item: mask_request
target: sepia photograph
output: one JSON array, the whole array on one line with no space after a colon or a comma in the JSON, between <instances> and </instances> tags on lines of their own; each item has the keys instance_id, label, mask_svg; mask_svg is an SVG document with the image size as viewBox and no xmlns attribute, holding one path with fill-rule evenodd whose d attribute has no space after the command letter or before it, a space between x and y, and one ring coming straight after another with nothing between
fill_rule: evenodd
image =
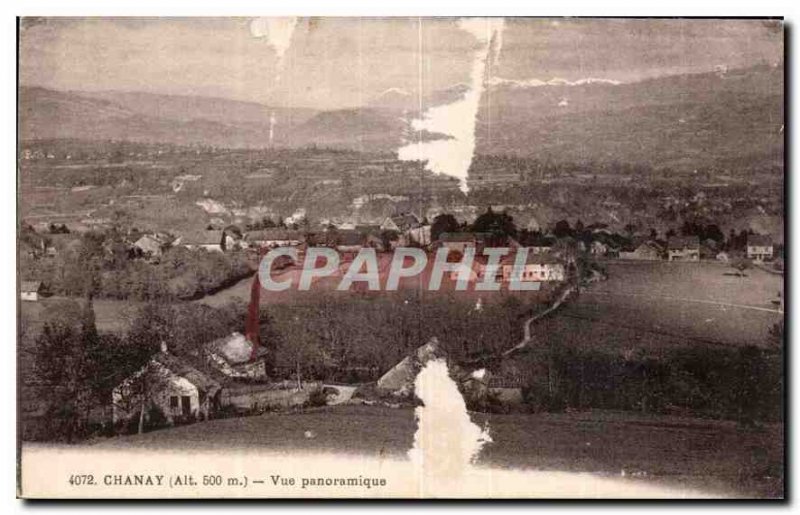
<instances>
[{"instance_id":1,"label":"sepia photograph","mask_svg":"<svg viewBox=\"0 0 800 515\"><path fill-rule=\"evenodd\" d=\"M783 18L405 17L22 17L17 17L16 153L16 496L23 499L320 498L371 499L786 499L785 232L785 26Z\"/></svg>"}]
</instances>

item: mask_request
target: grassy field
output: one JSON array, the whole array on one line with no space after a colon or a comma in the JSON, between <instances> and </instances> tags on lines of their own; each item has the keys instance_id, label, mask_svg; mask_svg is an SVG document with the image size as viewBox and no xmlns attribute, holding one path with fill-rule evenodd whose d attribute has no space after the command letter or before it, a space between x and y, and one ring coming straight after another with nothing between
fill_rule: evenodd
<instances>
[{"instance_id":1,"label":"grassy field","mask_svg":"<svg viewBox=\"0 0 800 515\"><path fill-rule=\"evenodd\" d=\"M622 350L638 347L656 349L661 347L693 343L710 344L765 345L769 329L784 316L772 302L783 289L783 278L758 269L747 270L747 278L724 275L732 269L715 263L656 263L608 264L609 280L591 285L552 317L536 325L533 332L543 337L555 335L581 346Z\"/></svg>"},{"instance_id":2,"label":"grassy field","mask_svg":"<svg viewBox=\"0 0 800 515\"><path fill-rule=\"evenodd\" d=\"M729 266L714 262L703 262L687 263L658 261L637 263L615 262L607 263L610 280L593 284L591 291L613 294L635 294L661 299L666 297L696 301L705 301L736 304L752 307L777 309L771 302L779 292L783 293L783 278L756 268L752 268L746 271L746 277L738 277L726 274L736 271Z\"/></svg>"},{"instance_id":3,"label":"grassy field","mask_svg":"<svg viewBox=\"0 0 800 515\"><path fill-rule=\"evenodd\" d=\"M733 423L683 418L611 412L585 412L570 414L529 414L497 415L473 414L473 420L480 425L488 422L493 442L485 447L478 460L479 464L514 468L595 473L619 477L624 469L629 476L636 474L646 480L733 495L767 497L779 496L782 492L782 432L778 425L755 431L738 430ZM129 449L134 448L186 450L198 449L256 449L285 451L302 450L378 456L403 456L411 448L416 427L412 410L350 405L344 405L303 413L268 414L254 417L219 420L134 436L95 440L93 447L107 449ZM312 430L316 437L309 439L303 434Z\"/></svg>"},{"instance_id":4,"label":"grassy field","mask_svg":"<svg viewBox=\"0 0 800 515\"><path fill-rule=\"evenodd\" d=\"M127 331L138 310L143 303L137 301L94 298L92 302L95 314L95 320L97 328L100 332L108 332L121 333ZM21 302L19 318L33 330L38 333L47 317L53 314L53 310L57 310L66 303L84 301L80 299L73 299L62 297L41 298L36 302Z\"/></svg>"}]
</instances>

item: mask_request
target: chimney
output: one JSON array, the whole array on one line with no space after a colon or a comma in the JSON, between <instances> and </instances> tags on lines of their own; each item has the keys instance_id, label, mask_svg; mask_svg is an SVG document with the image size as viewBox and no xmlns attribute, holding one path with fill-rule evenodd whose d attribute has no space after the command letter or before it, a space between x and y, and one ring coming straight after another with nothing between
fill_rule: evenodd
<instances>
[{"instance_id":1,"label":"chimney","mask_svg":"<svg viewBox=\"0 0 800 515\"><path fill-rule=\"evenodd\" d=\"M160 345L160 349L162 353L167 353L168 351L167 343L165 341L161 341Z\"/></svg>"}]
</instances>

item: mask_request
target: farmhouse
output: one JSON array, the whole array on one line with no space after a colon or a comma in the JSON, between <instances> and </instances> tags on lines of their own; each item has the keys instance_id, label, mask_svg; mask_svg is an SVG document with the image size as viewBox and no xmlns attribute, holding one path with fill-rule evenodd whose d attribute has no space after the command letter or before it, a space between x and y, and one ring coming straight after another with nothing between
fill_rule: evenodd
<instances>
[{"instance_id":1,"label":"farmhouse","mask_svg":"<svg viewBox=\"0 0 800 515\"><path fill-rule=\"evenodd\" d=\"M139 415L143 405L147 408L154 406L160 408L170 423L174 423L176 419L192 417L207 417L219 407L221 385L209 376L190 365L186 360L173 355L168 352L164 344L162 350L151 359L145 366L118 385L112 392L113 411L112 415L114 422L126 420ZM146 417L149 409L145 409Z\"/></svg>"},{"instance_id":2,"label":"farmhouse","mask_svg":"<svg viewBox=\"0 0 800 515\"><path fill-rule=\"evenodd\" d=\"M492 373L485 369L480 369L472 372L467 375L462 375L460 383L466 398L473 402L486 402L490 396L497 402L504 404L520 404L524 402L522 391L522 386L523 382L517 377L509 376L503 371L499 374Z\"/></svg>"},{"instance_id":3,"label":"farmhouse","mask_svg":"<svg viewBox=\"0 0 800 515\"><path fill-rule=\"evenodd\" d=\"M485 242L486 235L482 233L456 232L445 232L440 235L438 241L441 247L445 247L452 251L456 251L463 254L467 247L476 247L476 254L482 253L482 248Z\"/></svg>"},{"instance_id":4,"label":"farmhouse","mask_svg":"<svg viewBox=\"0 0 800 515\"><path fill-rule=\"evenodd\" d=\"M275 229L268 229L252 231L245 234L244 239L247 244L250 248L262 248L291 246L299 246L305 239L303 235L300 231L281 229Z\"/></svg>"},{"instance_id":5,"label":"farmhouse","mask_svg":"<svg viewBox=\"0 0 800 515\"><path fill-rule=\"evenodd\" d=\"M748 258L758 262L762 262L773 258L774 248L772 241L768 235L759 235L749 235L747 239L747 256Z\"/></svg>"},{"instance_id":6,"label":"farmhouse","mask_svg":"<svg viewBox=\"0 0 800 515\"><path fill-rule=\"evenodd\" d=\"M396 395L408 395L413 392L415 379L422 366L432 359L445 356L445 352L440 346L438 339L433 336L427 343L419 347L414 353L407 356L384 374L377 382L377 389L386 392L391 392Z\"/></svg>"},{"instance_id":7,"label":"farmhouse","mask_svg":"<svg viewBox=\"0 0 800 515\"><path fill-rule=\"evenodd\" d=\"M609 246L605 243L597 240L593 240L589 248L589 252L593 255L598 256L605 256L609 250Z\"/></svg>"},{"instance_id":8,"label":"farmhouse","mask_svg":"<svg viewBox=\"0 0 800 515\"><path fill-rule=\"evenodd\" d=\"M625 250L619 252L619 259L640 260L661 260L663 251L660 245L652 241L644 241L632 250L624 251Z\"/></svg>"},{"instance_id":9,"label":"farmhouse","mask_svg":"<svg viewBox=\"0 0 800 515\"><path fill-rule=\"evenodd\" d=\"M170 239L170 238L165 235L156 233L154 234L145 234L133 243L133 248L145 258L155 258L161 256Z\"/></svg>"},{"instance_id":10,"label":"farmhouse","mask_svg":"<svg viewBox=\"0 0 800 515\"><path fill-rule=\"evenodd\" d=\"M39 296L41 292L42 288L42 281L21 281L20 297L22 301L31 301L35 302L39 300Z\"/></svg>"},{"instance_id":11,"label":"farmhouse","mask_svg":"<svg viewBox=\"0 0 800 515\"><path fill-rule=\"evenodd\" d=\"M406 233L408 230L417 228L420 224L419 219L413 213L405 213L402 214L386 218L380 226L381 230L386 230L395 231L399 233Z\"/></svg>"},{"instance_id":12,"label":"farmhouse","mask_svg":"<svg viewBox=\"0 0 800 515\"><path fill-rule=\"evenodd\" d=\"M213 252L223 252L226 248L226 244L223 231L219 230L208 230L206 231L200 231L183 235L180 239L180 244L191 250L202 249Z\"/></svg>"},{"instance_id":13,"label":"farmhouse","mask_svg":"<svg viewBox=\"0 0 800 515\"><path fill-rule=\"evenodd\" d=\"M257 355L255 360L251 360L253 349L252 343L242 334L236 332L226 337L215 340L208 344L205 348L208 363L219 372L229 378L262 378L266 376L266 366L263 356L268 352L262 346L257 349Z\"/></svg>"},{"instance_id":14,"label":"farmhouse","mask_svg":"<svg viewBox=\"0 0 800 515\"><path fill-rule=\"evenodd\" d=\"M519 271L515 271L514 266L516 258L515 254L505 256L501 261L503 282L509 282L514 279L516 274L522 274L515 279L523 281L564 281L566 276L564 264L551 254L534 254L529 252L524 267Z\"/></svg>"},{"instance_id":15,"label":"farmhouse","mask_svg":"<svg viewBox=\"0 0 800 515\"><path fill-rule=\"evenodd\" d=\"M674 237L669 239L668 244L668 261L699 261L700 257L700 247L699 238L695 236L693 237Z\"/></svg>"}]
</instances>

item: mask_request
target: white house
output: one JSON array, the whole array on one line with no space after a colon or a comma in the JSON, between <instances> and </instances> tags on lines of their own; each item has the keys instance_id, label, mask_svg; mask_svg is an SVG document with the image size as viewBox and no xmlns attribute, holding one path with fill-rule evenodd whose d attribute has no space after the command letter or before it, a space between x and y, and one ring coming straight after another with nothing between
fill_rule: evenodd
<instances>
[{"instance_id":1,"label":"white house","mask_svg":"<svg viewBox=\"0 0 800 515\"><path fill-rule=\"evenodd\" d=\"M151 406L158 406L171 424L179 417L201 416L208 417L219 405L219 394L221 385L205 374L197 370L182 359L167 352L162 345L162 351L155 355L145 366L118 385L112 392L112 415L114 423L139 416L144 403L146 416Z\"/></svg>"},{"instance_id":2,"label":"white house","mask_svg":"<svg viewBox=\"0 0 800 515\"><path fill-rule=\"evenodd\" d=\"M169 240L165 235L153 234L144 235L133 243L133 247L139 250L144 257L151 258L157 257L162 254L163 250L168 244Z\"/></svg>"},{"instance_id":3,"label":"white house","mask_svg":"<svg viewBox=\"0 0 800 515\"><path fill-rule=\"evenodd\" d=\"M769 260L773 258L774 248L773 244L769 236L765 235L748 235L747 242L747 257L757 262L761 262L765 260Z\"/></svg>"},{"instance_id":4,"label":"white house","mask_svg":"<svg viewBox=\"0 0 800 515\"><path fill-rule=\"evenodd\" d=\"M21 281L20 296L21 300L26 301L38 301L39 297L42 287L42 281Z\"/></svg>"},{"instance_id":5,"label":"white house","mask_svg":"<svg viewBox=\"0 0 800 515\"><path fill-rule=\"evenodd\" d=\"M253 248L282 247L291 246L299 246L305 239L302 233L298 231L276 228L274 229L268 229L252 231L245 234L244 239L248 247Z\"/></svg>"},{"instance_id":6,"label":"white house","mask_svg":"<svg viewBox=\"0 0 800 515\"><path fill-rule=\"evenodd\" d=\"M225 249L224 231L218 230L207 230L183 235L179 240L181 245L191 250L202 249L213 252L223 252Z\"/></svg>"},{"instance_id":7,"label":"white house","mask_svg":"<svg viewBox=\"0 0 800 515\"><path fill-rule=\"evenodd\" d=\"M619 259L638 260L661 260L662 250L658 244L652 241L644 241L631 250L620 250L619 255Z\"/></svg>"},{"instance_id":8,"label":"white house","mask_svg":"<svg viewBox=\"0 0 800 515\"><path fill-rule=\"evenodd\" d=\"M517 280L526 281L564 281L566 276L564 264L553 256L548 254L534 254L529 251L525 264L521 271L517 272L514 269L516 255L510 255L505 257L501 260L503 279L504 282L510 282L518 272L522 276L516 276Z\"/></svg>"},{"instance_id":9,"label":"white house","mask_svg":"<svg viewBox=\"0 0 800 515\"><path fill-rule=\"evenodd\" d=\"M699 238L695 236L691 237L673 237L668 240L668 261L699 261L700 257L700 247Z\"/></svg>"}]
</instances>

